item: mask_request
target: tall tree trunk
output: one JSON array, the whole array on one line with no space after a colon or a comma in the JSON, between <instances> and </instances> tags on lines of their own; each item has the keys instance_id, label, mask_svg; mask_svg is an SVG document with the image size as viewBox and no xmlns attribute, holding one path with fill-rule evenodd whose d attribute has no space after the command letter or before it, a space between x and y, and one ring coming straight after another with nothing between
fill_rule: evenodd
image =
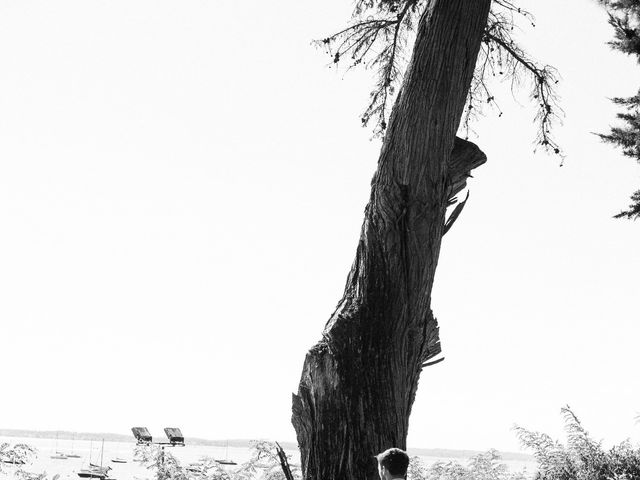
<instances>
[{"instance_id":1,"label":"tall tree trunk","mask_svg":"<svg viewBox=\"0 0 640 480\"><path fill-rule=\"evenodd\" d=\"M451 197L461 189L470 169L484 162L486 158L475 145L455 138L473 73L491 0L430 0L421 18L411 61L391 116L374 179L355 260L348 278L343 297L325 327L322 340L311 349L305 359L298 394L293 396L293 422L299 443L304 478L308 480L376 479L377 473L373 455L393 446L405 449L409 418L423 364L440 352L437 322L431 311L431 292L444 228L446 208Z\"/></svg>"}]
</instances>

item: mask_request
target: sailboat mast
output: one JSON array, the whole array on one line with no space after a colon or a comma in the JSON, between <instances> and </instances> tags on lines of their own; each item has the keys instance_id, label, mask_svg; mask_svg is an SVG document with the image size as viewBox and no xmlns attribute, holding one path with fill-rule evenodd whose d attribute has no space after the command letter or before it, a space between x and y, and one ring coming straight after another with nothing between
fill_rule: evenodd
<instances>
[{"instance_id":1,"label":"sailboat mast","mask_svg":"<svg viewBox=\"0 0 640 480\"><path fill-rule=\"evenodd\" d=\"M104 439L102 439L101 455L100 458L100 467L102 470L103 459L104 441Z\"/></svg>"}]
</instances>

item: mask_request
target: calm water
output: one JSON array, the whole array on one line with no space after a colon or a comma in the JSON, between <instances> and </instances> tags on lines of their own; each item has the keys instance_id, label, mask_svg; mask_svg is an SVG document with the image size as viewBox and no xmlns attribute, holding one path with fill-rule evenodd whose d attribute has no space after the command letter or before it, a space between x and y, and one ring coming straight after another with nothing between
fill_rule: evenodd
<instances>
[{"instance_id":1,"label":"calm water","mask_svg":"<svg viewBox=\"0 0 640 480\"><path fill-rule=\"evenodd\" d=\"M80 480L76 473L81 469L89 467L89 463L100 464L101 460L102 440L92 441L78 440L74 441L36 438L0 437L0 443L8 442L12 445L19 443L25 443L37 449L37 455L33 463L24 469L33 472L46 472L49 477L59 473L61 480ZM152 472L133 460L134 443L116 442L105 441L102 457L102 466L111 466L110 477L120 480L142 480L152 477ZM224 447L200 446L191 446L170 448L171 453L184 465L198 461L203 455L221 459L227 454L228 458L240 463L248 460L251 454L249 448L235 448L230 446L228 450ZM50 458L56 451L79 454L81 458L54 459ZM127 463L114 463L110 460L117 457L125 459ZM5 475L11 477L11 465L6 470ZM230 466L224 468L234 468Z\"/></svg>"},{"instance_id":2,"label":"calm water","mask_svg":"<svg viewBox=\"0 0 640 480\"><path fill-rule=\"evenodd\" d=\"M0 437L0 443L8 442L12 445L19 443L25 443L37 448L37 455L32 464L24 469L33 472L46 472L49 477L59 473L61 480L79 480L77 473L80 469L89 467L89 462L100 465L102 441L98 440L92 442L81 440L76 441L35 438ZM110 477L120 480L151 480L153 476L151 471L137 463L132 461L133 457L134 444L130 443L105 441L102 457L102 465L111 467ZM197 461L204 456L222 459L226 456L240 464L248 460L251 456L251 449L242 447L228 447L228 454L225 447L193 445L193 446L170 448L171 453L184 465ZM523 461L504 461L512 472L526 470L531 475L535 470L535 463ZM438 461L456 461L464 464L467 460L442 457L420 457L428 466ZM63 460L53 459L49 457L55 454L57 448L58 452L79 454L81 458L70 458ZM7 467L4 474L0 474L0 478L12 478L12 466ZM293 463L299 463L297 451L286 451L293 456ZM125 464L114 463L110 460L117 457L127 460ZM233 466L223 467L232 470Z\"/></svg>"}]
</instances>

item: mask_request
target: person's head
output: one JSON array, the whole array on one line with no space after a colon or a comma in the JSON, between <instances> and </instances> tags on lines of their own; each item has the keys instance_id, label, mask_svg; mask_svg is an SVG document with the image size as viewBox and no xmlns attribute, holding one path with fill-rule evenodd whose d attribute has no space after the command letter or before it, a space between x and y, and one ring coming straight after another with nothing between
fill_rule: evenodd
<instances>
[{"instance_id":1,"label":"person's head","mask_svg":"<svg viewBox=\"0 0 640 480\"><path fill-rule=\"evenodd\" d=\"M398 448L390 448L375 456L378 462L378 470L381 480L390 480L396 478L406 478L407 469L409 464L409 457L404 451Z\"/></svg>"}]
</instances>

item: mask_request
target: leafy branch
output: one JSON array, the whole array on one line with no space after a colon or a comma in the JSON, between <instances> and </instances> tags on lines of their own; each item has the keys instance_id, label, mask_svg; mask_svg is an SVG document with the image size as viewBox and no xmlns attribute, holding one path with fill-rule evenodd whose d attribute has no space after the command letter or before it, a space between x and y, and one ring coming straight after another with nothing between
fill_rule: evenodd
<instances>
[{"instance_id":1,"label":"leafy branch","mask_svg":"<svg viewBox=\"0 0 640 480\"><path fill-rule=\"evenodd\" d=\"M535 118L536 128L536 144L541 146L546 150L561 155L561 149L552 134L553 127L561 121L563 112L558 103L558 95L555 87L559 83L557 70L549 65L541 65L530 57L515 41L510 34L513 29L513 21L500 14L492 13L490 24L485 32L479 65L479 69L476 73L474 84L479 86L486 93L488 102L496 102L485 83L489 72L491 76L502 75L511 80L512 90L516 89L522 82L522 78L526 76L531 86L530 99L537 104Z\"/></svg>"},{"instance_id":2,"label":"leafy branch","mask_svg":"<svg viewBox=\"0 0 640 480\"><path fill-rule=\"evenodd\" d=\"M410 462L407 477L410 480L524 480L527 478L523 472L510 472L506 464L502 463L500 454L494 449L475 455L468 460L467 465L461 464L455 461L438 461L428 466L423 463L419 457L413 457Z\"/></svg>"},{"instance_id":3,"label":"leafy branch","mask_svg":"<svg viewBox=\"0 0 640 480\"><path fill-rule=\"evenodd\" d=\"M374 134L381 134L385 131L389 112L396 89L402 78L406 64L405 51L408 38L414 29L426 0L359 0L356 4L351 25L340 31L314 43L323 46L332 57L335 65L348 58L348 70L361 64L368 68L376 69L376 84L370 95L370 102L361 118L363 125L367 126L373 119L375 123Z\"/></svg>"},{"instance_id":4,"label":"leafy branch","mask_svg":"<svg viewBox=\"0 0 640 480\"><path fill-rule=\"evenodd\" d=\"M36 449L27 444L19 443L12 446L8 443L0 443L0 476L8 476L10 467L13 471L13 478L20 480L47 480L47 472L37 473L25 470L24 467L30 464L37 454ZM50 480L58 480L60 475L56 474Z\"/></svg>"},{"instance_id":5,"label":"leafy branch","mask_svg":"<svg viewBox=\"0 0 640 480\"><path fill-rule=\"evenodd\" d=\"M183 466L177 458L168 451L164 451L158 446L137 446L134 452L134 460L144 465L155 473L155 480L253 480L257 478L264 480L288 480L282 468L281 459L278 454L278 443L265 441L257 441L252 444L251 458L233 470L225 470L213 457L203 456L197 463ZM289 470L294 480L301 480L301 473L298 465L292 465Z\"/></svg>"}]
</instances>

